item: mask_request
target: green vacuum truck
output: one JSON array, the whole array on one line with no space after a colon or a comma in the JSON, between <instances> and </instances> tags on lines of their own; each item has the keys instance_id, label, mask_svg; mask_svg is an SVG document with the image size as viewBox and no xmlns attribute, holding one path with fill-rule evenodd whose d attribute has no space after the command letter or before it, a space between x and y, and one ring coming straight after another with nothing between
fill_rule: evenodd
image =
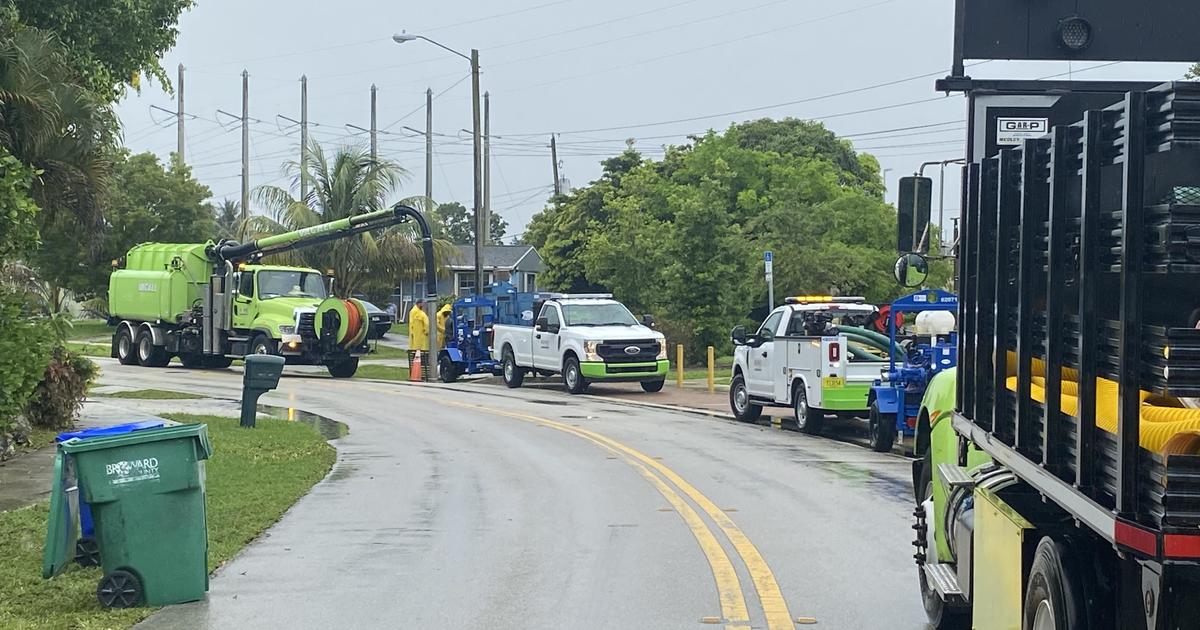
<instances>
[{"instance_id":1,"label":"green vacuum truck","mask_svg":"<svg viewBox=\"0 0 1200 630\"><path fill-rule=\"evenodd\" d=\"M366 341L369 321L365 306L360 300L332 297L321 272L308 268L261 264L262 257L346 237L404 222L417 212L404 206L359 215L245 243L227 240L194 244L146 243L135 246L118 263L109 280L109 323L115 326L110 355L126 365L164 367L176 356L188 368L225 368L235 359L252 353L282 355L289 364L325 365L334 378L348 378L356 372L359 358L369 351Z\"/></svg>"}]
</instances>

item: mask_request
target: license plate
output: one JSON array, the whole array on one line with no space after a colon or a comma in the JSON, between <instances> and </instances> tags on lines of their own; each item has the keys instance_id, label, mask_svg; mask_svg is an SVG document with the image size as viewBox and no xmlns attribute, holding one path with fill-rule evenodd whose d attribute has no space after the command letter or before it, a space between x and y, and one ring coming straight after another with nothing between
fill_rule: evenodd
<instances>
[{"instance_id":1,"label":"license plate","mask_svg":"<svg viewBox=\"0 0 1200 630\"><path fill-rule=\"evenodd\" d=\"M845 377L824 377L822 383L824 389L841 389L845 387Z\"/></svg>"}]
</instances>

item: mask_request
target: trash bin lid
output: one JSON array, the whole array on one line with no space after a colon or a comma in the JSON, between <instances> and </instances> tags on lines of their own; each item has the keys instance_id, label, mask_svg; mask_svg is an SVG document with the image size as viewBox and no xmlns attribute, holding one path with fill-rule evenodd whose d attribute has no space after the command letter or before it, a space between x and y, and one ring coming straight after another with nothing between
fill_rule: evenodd
<instances>
[{"instance_id":1,"label":"trash bin lid","mask_svg":"<svg viewBox=\"0 0 1200 630\"><path fill-rule=\"evenodd\" d=\"M75 555L75 545L78 528L70 499L69 491L74 489L75 481L67 458L60 448L55 457L50 506L44 550L42 574L44 579L48 579L62 573L71 565Z\"/></svg>"},{"instance_id":2,"label":"trash bin lid","mask_svg":"<svg viewBox=\"0 0 1200 630\"><path fill-rule=\"evenodd\" d=\"M73 440L61 443L61 450L69 454L113 448L134 444L193 437L199 442L199 459L209 459L212 451L205 424L186 424L181 425L136 431L81 440Z\"/></svg>"},{"instance_id":3,"label":"trash bin lid","mask_svg":"<svg viewBox=\"0 0 1200 630\"><path fill-rule=\"evenodd\" d=\"M147 429L164 427L167 421L160 419L146 420L103 427L92 428L62 433L56 437L56 441L61 443L71 439L87 439L127 433Z\"/></svg>"}]
</instances>

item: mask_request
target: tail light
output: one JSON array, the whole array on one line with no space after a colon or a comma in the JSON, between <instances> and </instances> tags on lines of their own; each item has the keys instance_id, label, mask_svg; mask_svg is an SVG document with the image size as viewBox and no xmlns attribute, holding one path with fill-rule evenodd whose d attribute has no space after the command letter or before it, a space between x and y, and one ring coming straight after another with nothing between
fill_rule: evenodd
<instances>
[{"instance_id":1,"label":"tail light","mask_svg":"<svg viewBox=\"0 0 1200 630\"><path fill-rule=\"evenodd\" d=\"M839 342L831 342L828 346L828 359L830 363L835 363L840 361L841 357L841 350Z\"/></svg>"}]
</instances>

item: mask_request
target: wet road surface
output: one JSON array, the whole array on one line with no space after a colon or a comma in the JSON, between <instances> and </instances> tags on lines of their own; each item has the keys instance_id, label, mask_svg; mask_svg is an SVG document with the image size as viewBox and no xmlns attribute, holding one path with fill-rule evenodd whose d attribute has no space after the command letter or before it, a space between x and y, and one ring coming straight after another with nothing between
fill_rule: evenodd
<instances>
[{"instance_id":1,"label":"wet road surface","mask_svg":"<svg viewBox=\"0 0 1200 630\"><path fill-rule=\"evenodd\" d=\"M842 629L925 629L911 555L909 463L901 457L873 453L850 444L688 414L614 404L543 389L512 390L479 384L422 387L392 383L286 376L262 403L302 409L346 423L350 433L337 440L338 460L330 476L296 504L275 527L215 574L207 600L163 609L139 628L675 628L788 629L815 621L818 627ZM241 375L236 371L151 370L104 361L102 382L237 397Z\"/></svg>"}]
</instances>

